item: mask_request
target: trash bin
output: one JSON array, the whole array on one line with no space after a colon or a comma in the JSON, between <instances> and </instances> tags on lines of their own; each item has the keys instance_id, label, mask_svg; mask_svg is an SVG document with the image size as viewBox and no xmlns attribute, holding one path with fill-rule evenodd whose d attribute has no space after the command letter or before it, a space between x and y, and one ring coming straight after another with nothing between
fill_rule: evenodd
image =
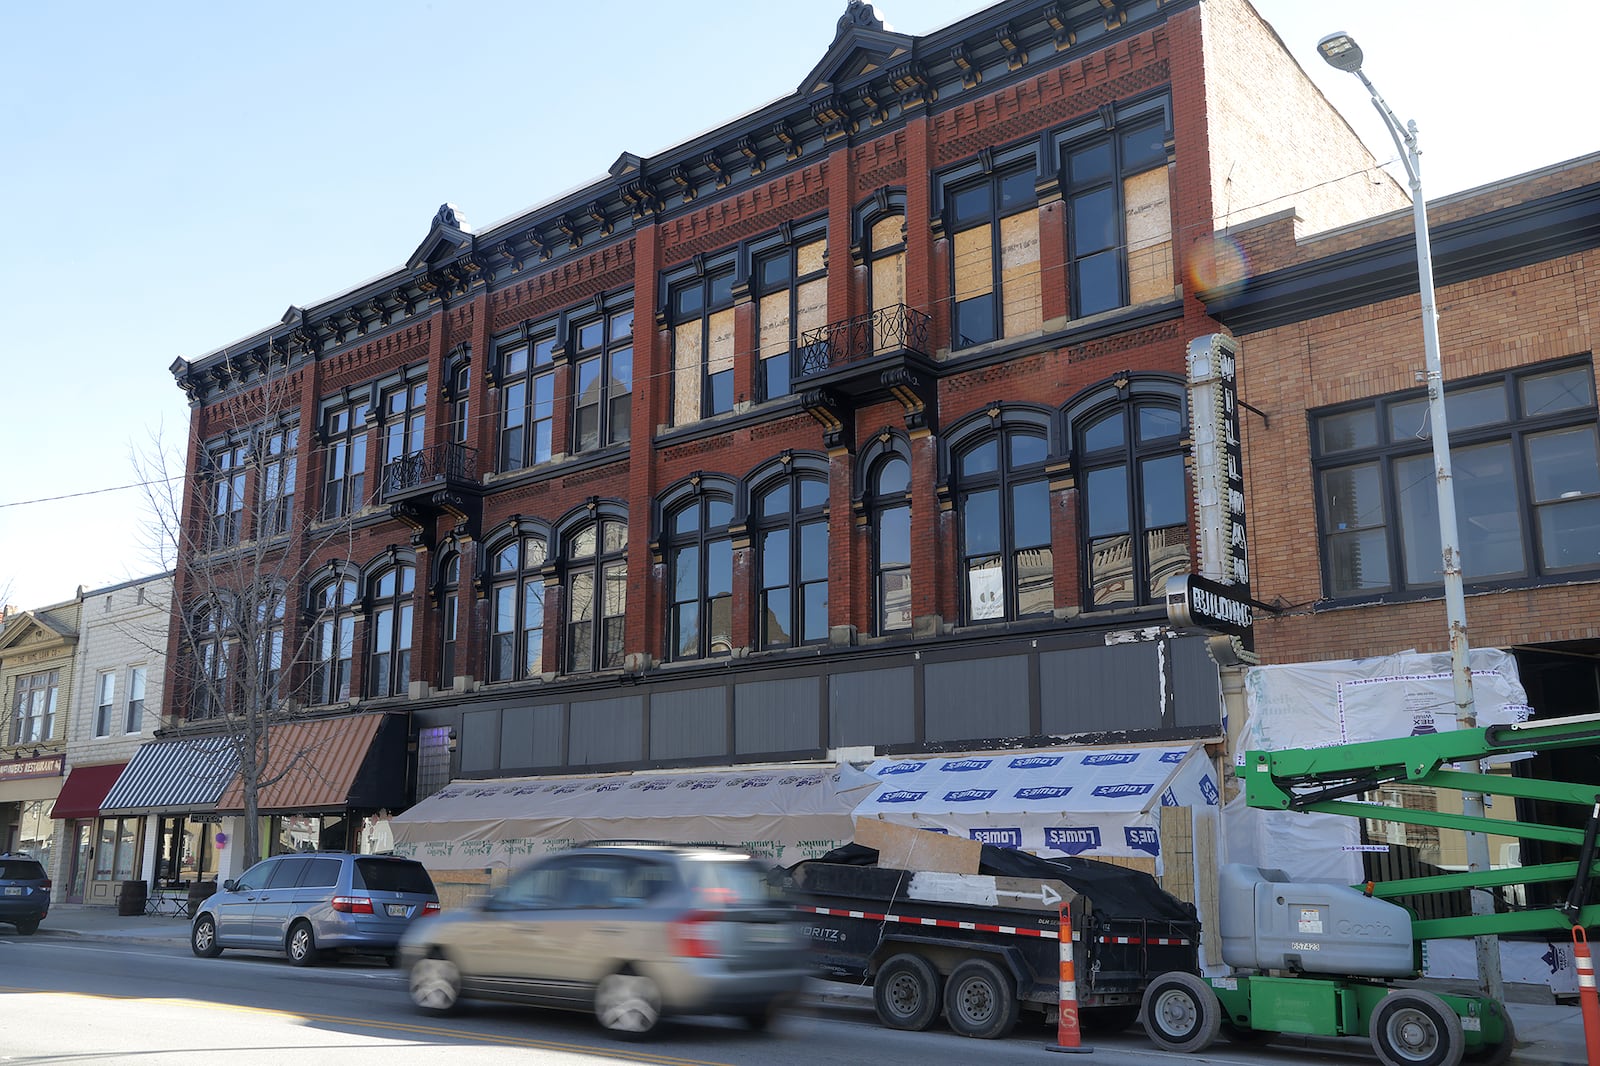
<instances>
[{"instance_id":1,"label":"trash bin","mask_svg":"<svg viewBox=\"0 0 1600 1066\"><path fill-rule=\"evenodd\" d=\"M187 913L192 916L201 902L217 892L217 881L196 881L189 886L188 893L188 902Z\"/></svg>"},{"instance_id":2,"label":"trash bin","mask_svg":"<svg viewBox=\"0 0 1600 1066\"><path fill-rule=\"evenodd\" d=\"M144 915L146 908L148 889L146 882L139 880L128 880L121 882L117 902L119 916Z\"/></svg>"}]
</instances>

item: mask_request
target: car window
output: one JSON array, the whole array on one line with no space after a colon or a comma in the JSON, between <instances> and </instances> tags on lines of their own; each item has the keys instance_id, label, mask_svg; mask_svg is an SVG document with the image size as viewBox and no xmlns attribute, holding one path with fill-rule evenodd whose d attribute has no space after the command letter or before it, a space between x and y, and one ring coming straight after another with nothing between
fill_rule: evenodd
<instances>
[{"instance_id":1,"label":"car window","mask_svg":"<svg viewBox=\"0 0 1600 1066\"><path fill-rule=\"evenodd\" d=\"M612 904L621 907L645 906L668 893L679 884L677 874L671 865L659 862L639 861L626 863L621 867L619 882Z\"/></svg>"},{"instance_id":2,"label":"car window","mask_svg":"<svg viewBox=\"0 0 1600 1066\"><path fill-rule=\"evenodd\" d=\"M624 874L617 863L608 858L595 858L573 864L563 884L557 906L566 909L588 909L613 907L623 888Z\"/></svg>"},{"instance_id":3,"label":"car window","mask_svg":"<svg viewBox=\"0 0 1600 1066\"><path fill-rule=\"evenodd\" d=\"M7 880L42 880L45 876L42 866L37 862L32 860L0 859L0 879Z\"/></svg>"},{"instance_id":4,"label":"car window","mask_svg":"<svg viewBox=\"0 0 1600 1066\"><path fill-rule=\"evenodd\" d=\"M702 904L757 905L771 902L772 895L762 872L755 863L746 859L726 858L720 856L691 860L685 863L685 875Z\"/></svg>"},{"instance_id":5,"label":"car window","mask_svg":"<svg viewBox=\"0 0 1600 1066\"><path fill-rule=\"evenodd\" d=\"M299 881L300 887L336 887L341 864L340 860L332 858L314 858L308 860L305 871Z\"/></svg>"},{"instance_id":6,"label":"car window","mask_svg":"<svg viewBox=\"0 0 1600 1066\"><path fill-rule=\"evenodd\" d=\"M419 863L407 860L368 858L357 858L354 863L352 878L353 887L370 890L431 895L435 894L434 886L425 868Z\"/></svg>"},{"instance_id":7,"label":"car window","mask_svg":"<svg viewBox=\"0 0 1600 1066\"><path fill-rule=\"evenodd\" d=\"M275 859L269 859L252 867L239 877L236 882L236 891L255 891L264 887L273 873L279 861Z\"/></svg>"},{"instance_id":8,"label":"car window","mask_svg":"<svg viewBox=\"0 0 1600 1066\"><path fill-rule=\"evenodd\" d=\"M278 860L276 868L272 873L265 886L270 889L292 888L296 886L309 860L302 858L286 858Z\"/></svg>"},{"instance_id":9,"label":"car window","mask_svg":"<svg viewBox=\"0 0 1600 1066\"><path fill-rule=\"evenodd\" d=\"M562 861L544 863L525 869L514 875L502 890L493 897L494 906L498 909L533 909L554 907L561 898L570 864Z\"/></svg>"}]
</instances>

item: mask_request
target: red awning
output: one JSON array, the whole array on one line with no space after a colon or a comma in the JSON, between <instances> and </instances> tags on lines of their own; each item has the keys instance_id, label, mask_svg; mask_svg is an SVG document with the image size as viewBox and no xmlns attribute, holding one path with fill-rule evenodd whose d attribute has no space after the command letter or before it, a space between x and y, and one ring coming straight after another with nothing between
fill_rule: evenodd
<instances>
[{"instance_id":1,"label":"red awning","mask_svg":"<svg viewBox=\"0 0 1600 1066\"><path fill-rule=\"evenodd\" d=\"M51 813L51 818L57 820L98 818L101 805L111 788L116 782L128 763L120 763L73 767L61 789Z\"/></svg>"}]
</instances>

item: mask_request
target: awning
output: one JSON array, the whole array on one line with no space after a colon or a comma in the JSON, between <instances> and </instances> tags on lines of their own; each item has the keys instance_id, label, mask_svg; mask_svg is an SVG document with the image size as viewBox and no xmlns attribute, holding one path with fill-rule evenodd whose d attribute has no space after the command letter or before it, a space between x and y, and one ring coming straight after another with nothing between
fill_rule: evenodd
<instances>
[{"instance_id":1,"label":"awning","mask_svg":"<svg viewBox=\"0 0 1600 1066\"><path fill-rule=\"evenodd\" d=\"M101 806L109 791L128 764L122 761L118 763L72 767L51 812L53 820L92 819L98 816Z\"/></svg>"},{"instance_id":2,"label":"awning","mask_svg":"<svg viewBox=\"0 0 1600 1066\"><path fill-rule=\"evenodd\" d=\"M1160 858L1159 809L1164 806L1215 807L1220 797L1211 762L1201 745L1058 749L1046 751L876 760L866 770L879 783L854 812L857 819L870 818L957 835L1003 847L1018 848L1044 856L1112 856Z\"/></svg>"},{"instance_id":3,"label":"awning","mask_svg":"<svg viewBox=\"0 0 1600 1066\"><path fill-rule=\"evenodd\" d=\"M746 847L760 857L784 864L819 856L853 839L851 812L875 782L851 766L813 765L720 771L660 773L646 772L587 777L549 777L455 782L392 819L396 854L414 856L432 869L479 869L520 865L532 856L593 839L628 839L718 843Z\"/></svg>"},{"instance_id":4,"label":"awning","mask_svg":"<svg viewBox=\"0 0 1600 1066\"><path fill-rule=\"evenodd\" d=\"M101 813L171 813L212 810L223 789L236 773L237 763L230 736L208 735L188 738L146 742L141 746L101 803Z\"/></svg>"},{"instance_id":5,"label":"awning","mask_svg":"<svg viewBox=\"0 0 1600 1066\"><path fill-rule=\"evenodd\" d=\"M259 778L272 782L259 788L256 808L261 812L303 812L343 810L348 807L393 807L405 804L405 717L376 713L279 723L269 727L266 764ZM217 804L218 812L241 813L245 810L242 779L234 775Z\"/></svg>"}]
</instances>

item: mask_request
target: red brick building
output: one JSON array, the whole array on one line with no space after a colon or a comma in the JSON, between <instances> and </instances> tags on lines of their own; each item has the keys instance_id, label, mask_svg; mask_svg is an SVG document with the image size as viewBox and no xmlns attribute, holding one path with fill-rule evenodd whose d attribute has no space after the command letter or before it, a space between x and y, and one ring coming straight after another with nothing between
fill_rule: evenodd
<instances>
[{"instance_id":1,"label":"red brick building","mask_svg":"<svg viewBox=\"0 0 1600 1066\"><path fill-rule=\"evenodd\" d=\"M906 752L1075 743L1098 737L1219 739L1223 731L1220 675L1201 638L1166 627L1165 578L1196 568L1184 371L1188 341L1220 329L1195 293L1212 278L1214 233L1293 204L1308 228L1325 230L1405 206L1405 196L1326 102L1245 0L1002 3L923 37L888 32L868 5L851 0L832 43L792 95L649 159L623 154L605 179L482 232L446 204L404 266L172 369L193 403L188 472L208 493L186 518L208 551L186 561L177 582L192 591L195 568L256 548L297 558L284 598L273 681L308 716L379 710L408 715L417 751L389 770L420 795L449 778L816 758L843 749ZM169 715L207 717L183 682L241 653L205 625L175 625ZM250 398L278 380L293 398L257 419Z\"/></svg>"}]
</instances>

